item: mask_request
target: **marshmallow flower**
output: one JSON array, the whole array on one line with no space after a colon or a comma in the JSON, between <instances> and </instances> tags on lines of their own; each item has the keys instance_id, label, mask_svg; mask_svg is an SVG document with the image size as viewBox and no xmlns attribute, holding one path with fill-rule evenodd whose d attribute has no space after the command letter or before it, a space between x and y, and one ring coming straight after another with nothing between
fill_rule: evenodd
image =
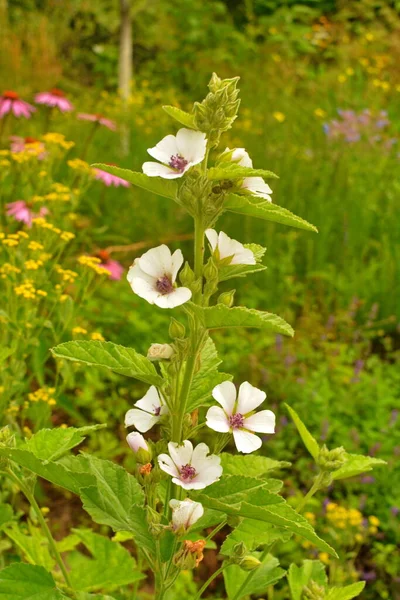
<instances>
[{"instance_id":1,"label":"marshmallow flower","mask_svg":"<svg viewBox=\"0 0 400 600\"><path fill-rule=\"evenodd\" d=\"M142 435L140 433L136 432L132 432L127 435L126 439L128 444L134 453L136 453L141 449L148 451L149 449L146 441Z\"/></svg>"},{"instance_id":2,"label":"marshmallow flower","mask_svg":"<svg viewBox=\"0 0 400 600\"><path fill-rule=\"evenodd\" d=\"M211 395L222 407L214 406L209 409L206 416L206 425L217 432L226 433L233 433L234 440L238 451L244 453L250 453L260 448L262 444L262 440L252 432L272 434L275 430L275 414L269 410L264 410L254 414L254 410L266 399L266 394L247 382L241 383L238 394L234 385L231 381L225 381L214 388Z\"/></svg>"},{"instance_id":3,"label":"marshmallow flower","mask_svg":"<svg viewBox=\"0 0 400 600\"><path fill-rule=\"evenodd\" d=\"M272 199L270 195L272 191L269 185L264 181L262 177L248 177L243 179L241 186L244 189L249 191L253 195L262 198L272 203ZM230 157L231 161L236 163L240 166L252 168L253 167L253 163L247 151L243 148L237 148L233 150L227 148L223 154L230 153Z\"/></svg>"},{"instance_id":4,"label":"marshmallow flower","mask_svg":"<svg viewBox=\"0 0 400 600\"><path fill-rule=\"evenodd\" d=\"M182 531L182 533L186 531L202 517L204 513L204 508L200 503L187 499L183 501L172 499L169 504L172 510L172 529L175 531Z\"/></svg>"},{"instance_id":5,"label":"marshmallow flower","mask_svg":"<svg viewBox=\"0 0 400 600\"><path fill-rule=\"evenodd\" d=\"M191 167L202 162L205 156L207 144L205 133L184 128L178 131L176 136L168 135L161 140L156 146L147 150L148 153L161 163L149 162L145 162L142 167L143 173L150 177L161 177L167 179L173 179L182 177Z\"/></svg>"},{"instance_id":6,"label":"marshmallow flower","mask_svg":"<svg viewBox=\"0 0 400 600\"><path fill-rule=\"evenodd\" d=\"M256 264L254 253L249 249L245 248L240 242L232 239L223 232L222 231L218 234L214 229L207 229L205 233L208 240L211 246L213 253L218 252L218 259L222 260L230 258L229 265L252 265Z\"/></svg>"},{"instance_id":7,"label":"marshmallow flower","mask_svg":"<svg viewBox=\"0 0 400 600\"><path fill-rule=\"evenodd\" d=\"M181 250L177 250L172 254L166 245L162 245L148 251L134 261L128 272L127 278L133 290L137 295L146 300L151 304L154 304L161 308L173 308L183 304L191 298L192 294L189 288L176 286L176 279L178 272L184 261Z\"/></svg>"},{"instance_id":8,"label":"marshmallow flower","mask_svg":"<svg viewBox=\"0 0 400 600\"><path fill-rule=\"evenodd\" d=\"M125 426L128 427L134 425L138 431L143 433L149 430L160 420L161 416L168 412L168 408L163 403L156 387L151 385L145 396L135 403L136 408L128 410L125 416Z\"/></svg>"},{"instance_id":9,"label":"marshmallow flower","mask_svg":"<svg viewBox=\"0 0 400 600\"><path fill-rule=\"evenodd\" d=\"M222 468L220 464L220 458L215 455L208 456L209 452L208 446L203 443L198 444L194 450L191 441L186 440L180 445L171 441L168 445L169 454L162 454L158 456L158 460L160 468L167 473L172 476L172 482L187 490L194 489L202 489L219 480L222 474Z\"/></svg>"}]
</instances>

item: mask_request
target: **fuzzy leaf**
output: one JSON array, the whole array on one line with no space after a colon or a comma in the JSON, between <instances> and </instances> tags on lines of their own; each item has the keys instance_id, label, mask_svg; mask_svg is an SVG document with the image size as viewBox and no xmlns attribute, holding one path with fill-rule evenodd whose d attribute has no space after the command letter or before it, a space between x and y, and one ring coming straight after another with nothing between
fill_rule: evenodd
<instances>
[{"instance_id":1,"label":"fuzzy leaf","mask_svg":"<svg viewBox=\"0 0 400 600\"><path fill-rule=\"evenodd\" d=\"M91 366L104 367L120 374L135 378L151 385L161 385L164 381L158 374L153 364L148 359L131 348L127 348L110 342L92 341L71 341L59 345L51 350L52 354L56 357L83 363Z\"/></svg>"},{"instance_id":2,"label":"fuzzy leaf","mask_svg":"<svg viewBox=\"0 0 400 600\"><path fill-rule=\"evenodd\" d=\"M274 557L267 555L263 562L252 574L251 578L248 577L249 573L243 570L239 567L235 565L230 565L223 571L227 595L229 599L239 600L244 597L254 594L266 594L268 586L273 585L285 575L285 571L279 567L279 561ZM253 555L258 558L257 554Z\"/></svg>"},{"instance_id":3,"label":"fuzzy leaf","mask_svg":"<svg viewBox=\"0 0 400 600\"><path fill-rule=\"evenodd\" d=\"M51 572L55 566L55 562L50 553L47 538L43 536L42 531L38 528L29 523L29 535L21 530L19 525L14 522L11 526L5 529L5 533L21 551L24 559L29 563L40 566Z\"/></svg>"},{"instance_id":4,"label":"fuzzy leaf","mask_svg":"<svg viewBox=\"0 0 400 600\"><path fill-rule=\"evenodd\" d=\"M293 336L294 332L291 326L283 319L275 314L242 307L234 307L230 308L223 304L218 304L215 306L204 308L190 302L190 308L201 320L204 326L209 329L236 327L258 328L289 336Z\"/></svg>"},{"instance_id":5,"label":"fuzzy leaf","mask_svg":"<svg viewBox=\"0 0 400 600\"><path fill-rule=\"evenodd\" d=\"M86 592L97 591L112 591L122 586L130 584L143 578L143 576L137 569L136 561L131 556L128 550L116 542L112 541L108 538L88 530L73 529L75 534L91 554L91 558L77 551L68 554L68 563L71 569L71 580L72 586Z\"/></svg>"},{"instance_id":6,"label":"fuzzy leaf","mask_svg":"<svg viewBox=\"0 0 400 600\"><path fill-rule=\"evenodd\" d=\"M207 174L209 179L214 181L217 180L234 180L252 177L261 177L265 179L271 178L276 179L280 178L274 173L268 170L260 169L254 169L251 167L246 167L233 163L229 163L227 164L223 164L209 169Z\"/></svg>"},{"instance_id":7,"label":"fuzzy leaf","mask_svg":"<svg viewBox=\"0 0 400 600\"><path fill-rule=\"evenodd\" d=\"M82 442L87 434L107 426L99 424L100 425L87 426L79 428L75 428L71 427L67 428L42 429L28 439L22 448L31 452L38 458L45 461L54 461L73 448Z\"/></svg>"},{"instance_id":8,"label":"fuzzy leaf","mask_svg":"<svg viewBox=\"0 0 400 600\"><path fill-rule=\"evenodd\" d=\"M165 105L162 108L167 114L186 127L193 129L197 129L195 123L194 116L180 109L173 106Z\"/></svg>"},{"instance_id":9,"label":"fuzzy leaf","mask_svg":"<svg viewBox=\"0 0 400 600\"><path fill-rule=\"evenodd\" d=\"M256 455L234 455L227 453L221 453L221 463L224 475L243 475L249 477L254 477L259 478L265 476L270 471L290 467L291 463L283 461L278 461L267 457Z\"/></svg>"},{"instance_id":10,"label":"fuzzy leaf","mask_svg":"<svg viewBox=\"0 0 400 600\"><path fill-rule=\"evenodd\" d=\"M67 597L57 588L54 580L51 574L42 567L21 563L14 563L0 571L0 600L67 600Z\"/></svg>"},{"instance_id":11,"label":"fuzzy leaf","mask_svg":"<svg viewBox=\"0 0 400 600\"><path fill-rule=\"evenodd\" d=\"M252 519L243 519L240 523L226 538L220 549L221 554L228 556L232 555L234 546L240 542L244 543L248 551L256 550L259 546L268 545L278 540L285 542L289 540L292 535L288 530L265 523L260 528L260 522Z\"/></svg>"},{"instance_id":12,"label":"fuzzy leaf","mask_svg":"<svg viewBox=\"0 0 400 600\"><path fill-rule=\"evenodd\" d=\"M0 529L2 529L2 527L8 523L12 522L13 518L13 510L10 504L0 503Z\"/></svg>"},{"instance_id":13,"label":"fuzzy leaf","mask_svg":"<svg viewBox=\"0 0 400 600\"><path fill-rule=\"evenodd\" d=\"M295 215L288 210L273 203L267 201L257 202L254 197L246 196L240 196L236 194L229 194L224 204L224 209L231 212L254 217L310 231L318 232L317 228L303 219Z\"/></svg>"},{"instance_id":14,"label":"fuzzy leaf","mask_svg":"<svg viewBox=\"0 0 400 600\"><path fill-rule=\"evenodd\" d=\"M176 200L177 191L178 187L176 183L170 180L163 179L159 177L150 177L142 173L105 164L97 163L90 165L94 168L97 168L113 175L115 175L135 185L136 186L158 195Z\"/></svg>"},{"instance_id":15,"label":"fuzzy leaf","mask_svg":"<svg viewBox=\"0 0 400 600\"><path fill-rule=\"evenodd\" d=\"M324 564L317 560L304 560L302 566L298 568L295 564L291 564L287 576L292 600L302 600L304 587L308 585L311 580L325 588L328 582Z\"/></svg>"},{"instance_id":16,"label":"fuzzy leaf","mask_svg":"<svg viewBox=\"0 0 400 600\"><path fill-rule=\"evenodd\" d=\"M296 412L287 404L285 404L286 407L300 435L300 436L308 451L315 460L317 460L320 450L318 443L308 430Z\"/></svg>"},{"instance_id":17,"label":"fuzzy leaf","mask_svg":"<svg viewBox=\"0 0 400 600\"><path fill-rule=\"evenodd\" d=\"M326 600L351 600L356 597L362 592L365 586L365 582L359 582L343 587L334 587L329 590L326 596Z\"/></svg>"},{"instance_id":18,"label":"fuzzy leaf","mask_svg":"<svg viewBox=\"0 0 400 600\"><path fill-rule=\"evenodd\" d=\"M388 464L384 460L368 456L352 454L347 454L347 461L339 470L332 472L332 479L337 480L344 479L358 475L365 472L371 471L375 466Z\"/></svg>"},{"instance_id":19,"label":"fuzzy leaf","mask_svg":"<svg viewBox=\"0 0 400 600\"><path fill-rule=\"evenodd\" d=\"M254 265L233 265L223 266L219 268L218 273L218 277L219 281L225 281L237 277L244 277L250 274L260 272L267 269L266 265L256 264Z\"/></svg>"}]
</instances>

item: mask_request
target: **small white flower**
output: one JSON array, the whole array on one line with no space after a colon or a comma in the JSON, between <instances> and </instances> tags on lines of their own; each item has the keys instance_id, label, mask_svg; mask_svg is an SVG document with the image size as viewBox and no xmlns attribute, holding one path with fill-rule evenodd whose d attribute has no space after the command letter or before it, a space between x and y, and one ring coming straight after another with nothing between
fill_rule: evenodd
<instances>
[{"instance_id":1,"label":"small white flower","mask_svg":"<svg viewBox=\"0 0 400 600\"><path fill-rule=\"evenodd\" d=\"M246 190L248 190L251 194L264 199L270 202L273 202L271 197L272 191L269 185L264 181L262 177L247 177L242 182L241 187ZM236 163L240 166L253 168L253 163L247 151L243 148L236 148L232 150L226 147L224 154L230 155L230 160Z\"/></svg>"},{"instance_id":2,"label":"small white flower","mask_svg":"<svg viewBox=\"0 0 400 600\"><path fill-rule=\"evenodd\" d=\"M244 453L249 453L261 448L262 440L252 432L273 434L275 430L275 414L269 410L264 410L257 413L252 412L266 399L266 394L247 382L241 383L238 394L232 382L226 381L216 386L213 390L212 394L214 398L222 407L214 406L209 409L206 416L207 426L216 431L224 433L232 432L237 450Z\"/></svg>"},{"instance_id":3,"label":"small white flower","mask_svg":"<svg viewBox=\"0 0 400 600\"><path fill-rule=\"evenodd\" d=\"M207 142L205 133L184 128L181 128L176 135L168 135L161 140L156 146L147 150L148 153L161 163L149 162L145 162L142 167L143 173L151 177L160 177L168 179L173 179L182 177L186 171L203 160L206 152Z\"/></svg>"},{"instance_id":4,"label":"small white flower","mask_svg":"<svg viewBox=\"0 0 400 600\"><path fill-rule=\"evenodd\" d=\"M256 260L254 254L251 250L246 248L239 242L232 239L223 232L222 231L218 234L214 229L207 229L205 233L214 253L217 249L220 261L231 257L229 264L231 265L240 264L245 265L247 264L252 265L256 264Z\"/></svg>"},{"instance_id":5,"label":"small white flower","mask_svg":"<svg viewBox=\"0 0 400 600\"><path fill-rule=\"evenodd\" d=\"M177 287L175 283L178 272L184 261L181 250L177 250L172 254L167 245L161 245L148 251L134 261L128 272L127 278L133 290L137 295L146 300L151 304L155 304L161 308L173 308L186 302L191 298L192 294L188 287Z\"/></svg>"},{"instance_id":6,"label":"small white flower","mask_svg":"<svg viewBox=\"0 0 400 600\"><path fill-rule=\"evenodd\" d=\"M147 358L152 361L165 360L169 360L173 356L174 352L173 347L169 344L165 344L153 343L150 347L147 353Z\"/></svg>"},{"instance_id":7,"label":"small white flower","mask_svg":"<svg viewBox=\"0 0 400 600\"><path fill-rule=\"evenodd\" d=\"M222 468L220 464L220 458L215 455L208 456L209 452L208 446L203 443L198 444L194 450L191 441L186 440L180 445L171 441L168 445L169 454L162 454L158 456L158 460L160 468L167 473L172 476L172 482L187 490L192 489L202 489L219 480L222 473Z\"/></svg>"},{"instance_id":8,"label":"small white flower","mask_svg":"<svg viewBox=\"0 0 400 600\"><path fill-rule=\"evenodd\" d=\"M136 402L134 406L139 407L128 410L125 416L125 426L128 427L134 425L138 431L143 433L146 432L158 422L162 415L168 413L168 408L163 403L156 387L155 386L151 386L143 398Z\"/></svg>"},{"instance_id":9,"label":"small white flower","mask_svg":"<svg viewBox=\"0 0 400 600\"><path fill-rule=\"evenodd\" d=\"M136 453L141 449L148 451L149 449L146 441L142 435L140 433L136 432L132 432L127 435L126 439L128 444L132 450L132 451Z\"/></svg>"},{"instance_id":10,"label":"small white flower","mask_svg":"<svg viewBox=\"0 0 400 600\"><path fill-rule=\"evenodd\" d=\"M199 520L204 515L204 509L201 503L195 502L189 499L182 501L176 499L172 499L169 504L172 510L172 527L174 531L179 530L183 532L187 530Z\"/></svg>"}]
</instances>

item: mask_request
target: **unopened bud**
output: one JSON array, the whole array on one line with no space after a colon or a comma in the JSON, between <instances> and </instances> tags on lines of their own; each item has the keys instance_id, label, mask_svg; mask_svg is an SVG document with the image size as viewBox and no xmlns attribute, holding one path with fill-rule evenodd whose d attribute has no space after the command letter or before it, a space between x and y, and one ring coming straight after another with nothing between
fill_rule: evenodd
<instances>
[{"instance_id":1,"label":"unopened bud","mask_svg":"<svg viewBox=\"0 0 400 600\"><path fill-rule=\"evenodd\" d=\"M142 464L146 464L150 462L152 457L151 455L151 451L145 439L140 433L136 432L132 432L127 435L126 439L130 447L135 454L138 462Z\"/></svg>"},{"instance_id":2,"label":"unopened bud","mask_svg":"<svg viewBox=\"0 0 400 600\"><path fill-rule=\"evenodd\" d=\"M172 510L172 528L175 533L180 534L184 533L186 531L203 516L204 512L203 506L200 503L187 499L183 501L179 501L175 499L172 499L169 504Z\"/></svg>"},{"instance_id":3,"label":"unopened bud","mask_svg":"<svg viewBox=\"0 0 400 600\"><path fill-rule=\"evenodd\" d=\"M169 334L171 338L182 339L185 337L185 326L174 318L172 316L170 323L169 330Z\"/></svg>"},{"instance_id":4,"label":"unopened bud","mask_svg":"<svg viewBox=\"0 0 400 600\"><path fill-rule=\"evenodd\" d=\"M346 450L342 447L339 447L332 450L329 450L325 444L321 448L317 459L317 463L322 470L330 472L337 470L345 464L347 460Z\"/></svg>"},{"instance_id":5,"label":"unopened bud","mask_svg":"<svg viewBox=\"0 0 400 600\"><path fill-rule=\"evenodd\" d=\"M225 305L229 307L232 307L234 302L234 298L235 292L237 290L230 290L232 291L222 293L218 298L218 303L224 304Z\"/></svg>"},{"instance_id":6,"label":"unopened bud","mask_svg":"<svg viewBox=\"0 0 400 600\"><path fill-rule=\"evenodd\" d=\"M147 358L152 361L165 360L169 360L173 356L174 352L173 347L169 344L165 344L153 343L150 347L147 353Z\"/></svg>"},{"instance_id":7,"label":"unopened bud","mask_svg":"<svg viewBox=\"0 0 400 600\"><path fill-rule=\"evenodd\" d=\"M186 261L185 264L179 275L180 283L181 281L182 286L189 287L193 282L195 278L194 272L193 271L189 265Z\"/></svg>"},{"instance_id":8,"label":"unopened bud","mask_svg":"<svg viewBox=\"0 0 400 600\"><path fill-rule=\"evenodd\" d=\"M246 554L247 550L246 544L245 546L244 542L239 542L233 546L233 553L235 557L243 558Z\"/></svg>"},{"instance_id":9,"label":"unopened bud","mask_svg":"<svg viewBox=\"0 0 400 600\"><path fill-rule=\"evenodd\" d=\"M240 568L246 571L251 571L257 569L261 564L261 562L255 557L250 555L246 555L238 564Z\"/></svg>"},{"instance_id":10,"label":"unopened bud","mask_svg":"<svg viewBox=\"0 0 400 600\"><path fill-rule=\"evenodd\" d=\"M213 259L211 258L210 258L204 268L204 269L203 273L206 280L211 282L216 281L218 281L218 268Z\"/></svg>"},{"instance_id":11,"label":"unopened bud","mask_svg":"<svg viewBox=\"0 0 400 600\"><path fill-rule=\"evenodd\" d=\"M325 589L314 581L312 579L307 586L303 588L303 592L304 596L307 600L325 600Z\"/></svg>"}]
</instances>

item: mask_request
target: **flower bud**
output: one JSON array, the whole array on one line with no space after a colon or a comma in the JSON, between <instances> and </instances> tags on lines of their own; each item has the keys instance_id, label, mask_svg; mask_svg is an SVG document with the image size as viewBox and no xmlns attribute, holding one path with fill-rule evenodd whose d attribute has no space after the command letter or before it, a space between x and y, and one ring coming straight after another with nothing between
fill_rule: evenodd
<instances>
[{"instance_id":1,"label":"flower bud","mask_svg":"<svg viewBox=\"0 0 400 600\"><path fill-rule=\"evenodd\" d=\"M171 318L169 329L169 334L171 338L183 339L185 336L185 326L174 318Z\"/></svg>"},{"instance_id":2,"label":"flower bud","mask_svg":"<svg viewBox=\"0 0 400 600\"><path fill-rule=\"evenodd\" d=\"M200 503L187 499L183 501L179 501L175 499L172 499L169 504L172 510L172 528L174 532L181 534L188 530L189 528L201 518L204 513L203 507Z\"/></svg>"},{"instance_id":3,"label":"flower bud","mask_svg":"<svg viewBox=\"0 0 400 600\"><path fill-rule=\"evenodd\" d=\"M229 307L229 308L233 306L234 300L235 290L230 290L232 291L222 293L218 298L218 303L221 303Z\"/></svg>"},{"instance_id":4,"label":"flower bud","mask_svg":"<svg viewBox=\"0 0 400 600\"><path fill-rule=\"evenodd\" d=\"M251 571L257 569L261 564L261 563L256 557L249 555L247 555L238 563L241 569L245 570L246 571Z\"/></svg>"},{"instance_id":5,"label":"flower bud","mask_svg":"<svg viewBox=\"0 0 400 600\"><path fill-rule=\"evenodd\" d=\"M169 344L165 344L153 343L150 347L147 353L147 358L151 361L165 360L169 360L173 356L174 352L173 347Z\"/></svg>"},{"instance_id":6,"label":"flower bud","mask_svg":"<svg viewBox=\"0 0 400 600\"><path fill-rule=\"evenodd\" d=\"M205 266L203 271L205 279L208 281L215 282L213 281L218 281L218 268L213 259L210 258Z\"/></svg>"},{"instance_id":7,"label":"flower bud","mask_svg":"<svg viewBox=\"0 0 400 600\"><path fill-rule=\"evenodd\" d=\"M233 546L233 553L235 557L243 558L246 554L247 550L246 544L245 546L244 542L239 542Z\"/></svg>"},{"instance_id":8,"label":"flower bud","mask_svg":"<svg viewBox=\"0 0 400 600\"><path fill-rule=\"evenodd\" d=\"M193 282L195 278L194 272L193 271L189 265L186 261L185 264L179 275L180 283L181 281L182 286L189 287Z\"/></svg>"},{"instance_id":9,"label":"flower bud","mask_svg":"<svg viewBox=\"0 0 400 600\"><path fill-rule=\"evenodd\" d=\"M325 589L314 581L312 579L307 586L303 590L304 598L308 600L324 600L326 595L325 594Z\"/></svg>"},{"instance_id":10,"label":"flower bud","mask_svg":"<svg viewBox=\"0 0 400 600\"><path fill-rule=\"evenodd\" d=\"M137 461L142 464L148 464L151 460L151 452L149 447L145 439L140 433L136 432L132 432L127 435L126 439L128 444L132 450L136 455Z\"/></svg>"},{"instance_id":11,"label":"flower bud","mask_svg":"<svg viewBox=\"0 0 400 600\"><path fill-rule=\"evenodd\" d=\"M332 450L329 450L325 444L324 444L320 450L317 460L317 464L319 465L322 470L330 472L337 470L345 464L347 460L346 450L342 447L339 447Z\"/></svg>"}]
</instances>

